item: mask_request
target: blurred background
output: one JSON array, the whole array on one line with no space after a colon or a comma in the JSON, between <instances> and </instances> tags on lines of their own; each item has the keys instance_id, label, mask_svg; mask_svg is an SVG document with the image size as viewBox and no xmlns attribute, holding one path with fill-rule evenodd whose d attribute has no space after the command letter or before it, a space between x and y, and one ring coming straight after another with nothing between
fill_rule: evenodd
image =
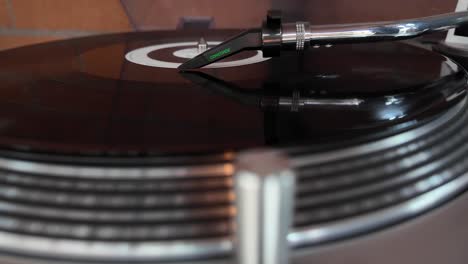
<instances>
[{"instance_id":1,"label":"blurred background","mask_svg":"<svg viewBox=\"0 0 468 264\"><path fill-rule=\"evenodd\" d=\"M320 0L234 0L230 1L222 0L0 0L0 50L7 49L34 43L39 43L59 39L105 33L150 30L163 30L182 28L188 25L196 25L212 28L245 28L258 26L264 18L267 9L282 9L286 19L297 20L306 20L316 24L364 22L369 21L401 19L451 12L455 10L456 0Z\"/></svg>"}]
</instances>

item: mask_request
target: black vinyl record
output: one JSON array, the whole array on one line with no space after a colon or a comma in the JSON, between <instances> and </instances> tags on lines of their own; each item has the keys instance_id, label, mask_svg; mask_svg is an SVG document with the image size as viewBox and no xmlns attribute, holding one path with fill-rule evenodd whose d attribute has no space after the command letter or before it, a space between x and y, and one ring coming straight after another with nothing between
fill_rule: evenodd
<instances>
[{"instance_id":1,"label":"black vinyl record","mask_svg":"<svg viewBox=\"0 0 468 264\"><path fill-rule=\"evenodd\" d=\"M434 52L404 43L378 43L314 47L303 53L284 52L277 58L263 58L261 52L252 51L244 52L193 73L180 73L175 67L197 53L197 41L203 37L211 46L238 32L230 30L205 32L190 31L132 33L89 37L48 43L0 52L0 144L3 148L65 153L101 154L158 153L171 154L216 152L266 146L289 146L304 145L359 135L370 135L408 121L421 121L440 112L463 90L466 82L464 72L454 63Z\"/></svg>"}]
</instances>

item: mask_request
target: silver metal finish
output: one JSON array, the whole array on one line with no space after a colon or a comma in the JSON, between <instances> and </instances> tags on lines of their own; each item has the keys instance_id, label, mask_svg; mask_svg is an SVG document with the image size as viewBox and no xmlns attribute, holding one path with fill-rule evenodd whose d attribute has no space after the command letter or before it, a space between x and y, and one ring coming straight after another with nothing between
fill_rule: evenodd
<instances>
[{"instance_id":1,"label":"silver metal finish","mask_svg":"<svg viewBox=\"0 0 468 264\"><path fill-rule=\"evenodd\" d=\"M232 250L232 243L227 239L223 241L218 239L197 241L159 242L137 242L131 243L123 241L109 242L92 241L86 242L68 239L52 238L46 238L27 235L16 234L0 231L0 247L4 251L38 254L50 254L53 252L55 257L68 258L110 259L121 261L138 261L151 259L152 261L171 260L197 256L200 257L215 257Z\"/></svg>"},{"instance_id":2,"label":"silver metal finish","mask_svg":"<svg viewBox=\"0 0 468 264\"><path fill-rule=\"evenodd\" d=\"M302 228L296 230L287 237L292 247L297 247L315 244L333 240L344 235L350 236L375 229L381 226L397 222L419 214L440 204L466 189L468 185L468 173L465 174L446 184L407 202L385 209L368 214L337 222L320 226Z\"/></svg>"},{"instance_id":3,"label":"silver metal finish","mask_svg":"<svg viewBox=\"0 0 468 264\"><path fill-rule=\"evenodd\" d=\"M365 101L357 98L343 99L319 99L305 98L301 98L299 91L294 91L292 97L280 97L278 101L278 106L282 109L288 110L293 112L297 112L303 109L320 106L339 106L356 107Z\"/></svg>"},{"instance_id":4,"label":"silver metal finish","mask_svg":"<svg viewBox=\"0 0 468 264\"><path fill-rule=\"evenodd\" d=\"M303 50L304 50L306 39L306 33L309 33L307 32L306 31L306 26L308 29L308 23L304 22L296 22L296 50L300 51Z\"/></svg>"},{"instance_id":5,"label":"silver metal finish","mask_svg":"<svg viewBox=\"0 0 468 264\"><path fill-rule=\"evenodd\" d=\"M207 49L207 43L205 39L204 38L200 38L200 39L197 46L198 48L198 53L200 54L206 51Z\"/></svg>"},{"instance_id":6,"label":"silver metal finish","mask_svg":"<svg viewBox=\"0 0 468 264\"><path fill-rule=\"evenodd\" d=\"M413 199L403 203L360 216L334 222L299 228L289 235L288 238L292 247L299 247L332 241L339 237L350 236L371 231L377 228L409 218L435 207L459 193L467 188L468 184L468 172L447 183ZM297 159L293 159L294 167L297 167L305 165L325 163L332 160L345 159L361 154L376 152L390 146L397 146L405 143L417 138L424 137L427 131L433 131L434 127L439 127L448 122L462 110L466 102L465 98L457 107L439 118L437 121L415 130L406 132L365 146L361 146L317 155L311 155L307 157ZM454 175L440 170L439 174L435 174L421 182L416 188L426 188L430 189L432 185L444 180L450 179ZM465 164L468 160L466 159L457 164ZM457 167L453 167L452 170L456 171Z\"/></svg>"},{"instance_id":7,"label":"silver metal finish","mask_svg":"<svg viewBox=\"0 0 468 264\"><path fill-rule=\"evenodd\" d=\"M233 171L233 167L231 163L225 163L210 165L192 166L160 167L162 166L154 167L139 168L131 167L120 167L116 166L110 167L67 165L30 161L23 161L15 159L5 158L0 158L0 168L23 173L44 174L51 176L89 178L122 179L120 180L131 179L162 179L166 178L173 179L177 178L184 179L203 175L217 177L220 175L230 175Z\"/></svg>"},{"instance_id":8,"label":"silver metal finish","mask_svg":"<svg viewBox=\"0 0 468 264\"><path fill-rule=\"evenodd\" d=\"M142 180L142 184L151 185L150 179L169 179L173 176L180 179L206 174L210 179L232 175L226 174L230 169L222 164L205 165L201 171L188 166L174 166L179 169L173 170L169 167L160 171L157 166L144 168L140 166L126 167L98 167L39 162L24 161L2 158L0 162L2 169L1 178L13 180L18 174L42 182L53 189L46 191L29 190L26 194L22 188L1 184L3 196L11 198L13 202L1 202L0 207L3 217L0 221L0 226L7 231L0 231L0 249L12 253L78 260L108 260L129 262L140 261L156 261L188 259L198 259L223 256L232 251L231 237L204 238L188 240L183 239L161 240L142 239L130 242L124 239L109 241L96 240L92 241L79 239L90 234L109 236L131 234L123 229L108 224L101 225L107 221L136 224L127 230L136 235L146 236L153 232L161 235L168 234L173 231L164 227L158 228L160 220L172 222L189 217L192 210L178 210L174 205L170 210L124 211L100 210L98 205L108 193L101 197L100 193L87 192L83 193L57 193L53 188L72 190L82 189L78 184L66 185L67 180L98 180L92 186L82 185L85 189L96 187L102 191L98 185L111 185L122 180ZM109 196L114 202L115 208L121 208L122 203L133 203L137 206L142 203L142 199L134 200L118 192ZM206 216L213 214L231 218L236 211L230 206L220 206L218 212L203 209L199 212ZM39 219L23 221L7 216L5 212L14 212L20 215L41 215L55 223L51 225ZM166 195L157 192L151 195L159 195L158 202L171 200L186 203L185 198L179 195ZM42 205L36 206L26 204L20 205L14 202L19 196L28 197ZM64 202L68 204L73 200L82 205L57 210L52 204ZM151 229L135 223L142 219L150 220L153 224ZM233 194L223 190L218 193L233 201ZM192 232L201 231L194 224L185 225ZM66 218L83 222L81 224L62 222ZM43 233L63 234L56 237L44 235ZM87 209L86 203L95 208L94 212ZM165 186L172 189L171 185L156 183L160 187ZM176 232L188 229L179 225ZM218 201L216 195L207 199ZM11 232L16 229L26 234ZM92 222L99 225L83 224L87 222ZM211 228L216 229L216 225L212 223ZM42 178L43 174L52 178ZM29 184L23 180L20 180L22 184ZM203 179L196 178L194 183ZM38 184L37 189L45 186ZM187 200L192 201L197 199L189 198ZM225 177L229 182L231 177Z\"/></svg>"},{"instance_id":9,"label":"silver metal finish","mask_svg":"<svg viewBox=\"0 0 468 264\"><path fill-rule=\"evenodd\" d=\"M284 23L282 26L281 43L284 45L289 45L287 44L294 45L295 47L297 39L296 35L297 35L296 23Z\"/></svg>"},{"instance_id":10,"label":"silver metal finish","mask_svg":"<svg viewBox=\"0 0 468 264\"><path fill-rule=\"evenodd\" d=\"M276 152L260 151L254 151L240 154L235 175L235 184L237 211L236 224L236 248L238 261L242 264L283 264L288 263L289 255L289 244L287 239L292 223L295 194L295 175L290 169L289 164L285 157Z\"/></svg>"},{"instance_id":11,"label":"silver metal finish","mask_svg":"<svg viewBox=\"0 0 468 264\"><path fill-rule=\"evenodd\" d=\"M459 26L468 22L468 12L456 12L446 14L416 19L373 23L332 25L310 26L310 33L306 33L306 39L313 45L316 43L331 44L343 42L349 43L354 42L376 41L383 40L395 40L416 37L426 33L445 30Z\"/></svg>"},{"instance_id":12,"label":"silver metal finish","mask_svg":"<svg viewBox=\"0 0 468 264\"><path fill-rule=\"evenodd\" d=\"M282 47L286 49L293 49L301 51L308 47L309 43L305 37L310 34L310 26L308 22L297 22L295 23L286 23L282 25L282 29L281 42Z\"/></svg>"},{"instance_id":13,"label":"silver metal finish","mask_svg":"<svg viewBox=\"0 0 468 264\"><path fill-rule=\"evenodd\" d=\"M356 43L370 41L379 41L405 39L416 37L426 33L451 29L464 24L468 23L468 11L466 12L459 12L415 19L372 23L348 24L326 25L311 26L306 22L286 23L282 24L281 43L282 49L290 49L303 50L309 45L318 48L322 44L326 47L331 47L336 43ZM267 42L274 38L277 42L278 37L273 35L269 36L267 31L263 37Z\"/></svg>"},{"instance_id":14,"label":"silver metal finish","mask_svg":"<svg viewBox=\"0 0 468 264\"><path fill-rule=\"evenodd\" d=\"M426 214L420 215L416 219L402 223L369 235L356 237L351 240L328 244L327 246L317 246L312 249L308 247L296 250L293 261L294 264L328 263L362 264L365 255L365 263L393 264L398 263L420 263L429 264L452 263L465 263L468 258L468 254L466 250L468 222L468 216L466 209L468 202L468 193L464 192L452 200Z\"/></svg>"}]
</instances>

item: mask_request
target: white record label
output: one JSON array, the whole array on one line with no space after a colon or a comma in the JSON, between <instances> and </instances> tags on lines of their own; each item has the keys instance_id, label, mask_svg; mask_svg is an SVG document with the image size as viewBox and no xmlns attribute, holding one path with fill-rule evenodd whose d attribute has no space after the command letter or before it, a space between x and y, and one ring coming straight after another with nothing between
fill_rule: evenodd
<instances>
[{"instance_id":1,"label":"white record label","mask_svg":"<svg viewBox=\"0 0 468 264\"><path fill-rule=\"evenodd\" d=\"M180 42L176 43L172 43L160 44L139 48L129 52L125 56L126 60L136 64L153 67L164 68L170 68L175 69L182 63L160 60L149 57L149 53L159 50L180 47L183 49L177 50L172 54L176 57L188 59L192 58L198 55L197 42ZM214 63L206 66L206 68L216 68L235 67L248 65L258 63L270 59L263 57L262 51L256 51L256 54L248 58L230 61ZM208 45L214 46L222 42L208 42Z\"/></svg>"}]
</instances>

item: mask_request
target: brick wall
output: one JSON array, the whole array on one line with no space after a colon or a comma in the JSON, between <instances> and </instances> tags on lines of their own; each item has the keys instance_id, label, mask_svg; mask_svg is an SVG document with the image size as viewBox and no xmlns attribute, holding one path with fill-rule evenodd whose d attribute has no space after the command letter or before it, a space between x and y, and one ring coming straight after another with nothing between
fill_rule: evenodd
<instances>
[{"instance_id":1,"label":"brick wall","mask_svg":"<svg viewBox=\"0 0 468 264\"><path fill-rule=\"evenodd\" d=\"M244 28L258 25L263 18L266 11L272 7L284 9L290 17L298 17L310 20L314 23L330 23L357 22L405 18L449 12L454 9L457 0L320 0L172 0L0 0L0 50L12 48L33 43L93 34L139 30L162 29L176 29L182 16L213 18L215 28Z\"/></svg>"}]
</instances>

